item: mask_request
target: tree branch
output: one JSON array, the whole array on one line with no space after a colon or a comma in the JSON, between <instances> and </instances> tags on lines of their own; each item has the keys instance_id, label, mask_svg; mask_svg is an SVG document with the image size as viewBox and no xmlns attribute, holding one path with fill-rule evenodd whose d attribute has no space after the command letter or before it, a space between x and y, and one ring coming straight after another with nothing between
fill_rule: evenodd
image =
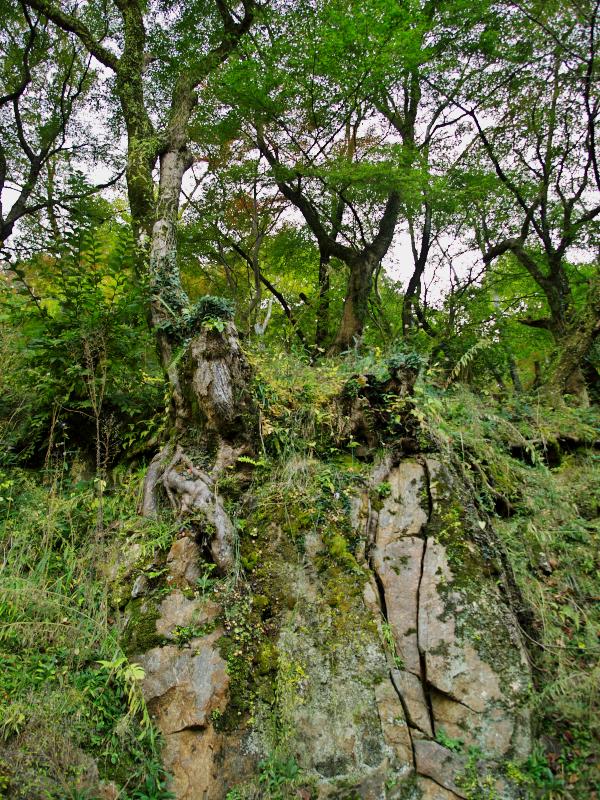
<instances>
[{"instance_id":1,"label":"tree branch","mask_svg":"<svg viewBox=\"0 0 600 800\"><path fill-rule=\"evenodd\" d=\"M55 5L49 0L25 0L27 5L45 16L63 30L77 36L90 53L102 64L117 73L119 65L119 57L95 39L88 27L79 19L75 16L64 12L60 7Z\"/></svg>"}]
</instances>

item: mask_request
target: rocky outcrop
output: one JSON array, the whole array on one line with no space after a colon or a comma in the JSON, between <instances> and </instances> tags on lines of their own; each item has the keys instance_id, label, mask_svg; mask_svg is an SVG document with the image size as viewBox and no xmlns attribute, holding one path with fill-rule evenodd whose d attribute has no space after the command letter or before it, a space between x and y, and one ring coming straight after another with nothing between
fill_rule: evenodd
<instances>
[{"instance_id":1,"label":"rocky outcrop","mask_svg":"<svg viewBox=\"0 0 600 800\"><path fill-rule=\"evenodd\" d=\"M427 797L467 797L460 787L460 776L465 770L464 760L442 745L451 740L457 749L477 748L483 764L493 773L495 763L507 757L518 759L526 756L530 746L530 728L526 700L530 679L528 662L516 621L499 591L499 580L486 575L483 534L488 522L478 519L447 470L435 459L425 457L402 462L384 475L376 475L379 487L383 476L387 495L376 510L372 501L362 502L363 522L371 538L370 560L380 591L380 607L393 636L397 669L390 671L391 682L400 697L412 739L415 773L429 780ZM511 791L502 784L506 797Z\"/></svg>"},{"instance_id":2,"label":"rocky outcrop","mask_svg":"<svg viewBox=\"0 0 600 800\"><path fill-rule=\"evenodd\" d=\"M437 460L425 455L375 467L370 485L356 499L352 522L362 543L344 569L333 567L327 530L311 529L301 552L285 546L286 530L273 528L269 536L272 586L285 587L285 598L269 625L269 659L254 657L255 678L267 691L255 690L232 725L214 726L229 707L237 650L230 664L220 652L222 608L189 592L198 576L199 547L186 537L175 542L167 560L169 593L158 604L154 624L161 643L136 658L145 670L143 689L149 708L163 734L165 764L173 775L172 787L178 800L222 800L233 786L242 786L242 797L257 798L267 796L257 778L259 762L271 753L287 753L307 781L297 796L319 798L359 797L368 800L450 800L485 797L480 786L492 786L496 797L508 800L517 796L500 772L502 760L526 757L530 744L526 698L530 679L528 663L516 621L502 592L502 575L494 570L493 540L486 520L479 517L457 479ZM190 632L182 645L181 628ZM259 596L257 606L272 602Z\"/></svg>"}]
</instances>

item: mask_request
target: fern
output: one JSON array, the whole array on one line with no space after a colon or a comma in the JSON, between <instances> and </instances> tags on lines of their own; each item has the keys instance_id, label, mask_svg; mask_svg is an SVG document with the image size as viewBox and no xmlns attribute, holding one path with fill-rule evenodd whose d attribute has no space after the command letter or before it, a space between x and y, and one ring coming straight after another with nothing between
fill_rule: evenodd
<instances>
[{"instance_id":1,"label":"fern","mask_svg":"<svg viewBox=\"0 0 600 800\"><path fill-rule=\"evenodd\" d=\"M450 374L446 383L447 387L462 374L470 365L478 354L483 350L491 346L495 343L488 339L482 339L466 351L455 365Z\"/></svg>"}]
</instances>

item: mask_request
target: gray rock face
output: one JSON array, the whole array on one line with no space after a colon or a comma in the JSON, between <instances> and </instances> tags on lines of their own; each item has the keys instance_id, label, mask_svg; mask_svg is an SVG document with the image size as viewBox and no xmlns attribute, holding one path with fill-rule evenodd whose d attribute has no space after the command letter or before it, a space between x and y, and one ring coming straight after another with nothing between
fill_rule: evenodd
<instances>
[{"instance_id":1,"label":"gray rock face","mask_svg":"<svg viewBox=\"0 0 600 800\"><path fill-rule=\"evenodd\" d=\"M407 670L417 675L420 674L420 658L417 635L419 591L424 543L422 539L409 536L390 541L389 536L383 538L378 535L376 545L372 557L372 564L382 584L387 612L387 619L393 634L397 653Z\"/></svg>"},{"instance_id":2,"label":"gray rock face","mask_svg":"<svg viewBox=\"0 0 600 800\"><path fill-rule=\"evenodd\" d=\"M370 559L382 595L379 605L385 612L396 646L395 658L403 668L391 670L391 680L400 699L411 738L414 768L425 797L445 799L466 796L455 778L465 771L465 760L433 740L440 732L468 746L474 745L483 752L482 763L493 772L494 762L508 756L519 759L527 754L530 746L529 718L525 703L530 676L524 648L515 620L501 598L493 581L485 577L479 554L469 534L470 519L447 471L433 459L404 462L379 478L392 488L371 527L376 529ZM510 788L504 787L504 796L511 797Z\"/></svg>"},{"instance_id":3,"label":"gray rock face","mask_svg":"<svg viewBox=\"0 0 600 800\"><path fill-rule=\"evenodd\" d=\"M457 800L466 798L467 747L474 745L483 753L476 769L495 778L498 761L525 756L530 746L528 714L525 703L530 674L518 628L492 579L486 577L473 529L477 524L451 477L436 460L423 458L375 467L376 482L389 484L389 493L376 512L366 491L354 503L353 522L364 538L363 563L368 578L346 576L332 603L321 567L327 552L319 530L309 534L303 556L282 559L276 584L286 588L286 603L273 644L277 654L272 701L256 701L249 728L219 733L212 723L212 713L226 710L230 683L226 665L216 649L220 629L192 641L183 649L171 644L150 650L138 659L146 673L143 692L165 738L164 762L173 775L172 789L179 800L223 800L231 787L257 773L257 762L269 752L290 752L303 773L310 777L318 798ZM160 602L157 634L173 641L176 626L202 626L215 622L218 606L175 590ZM197 578L198 549L194 541L184 538L174 543L168 558L169 584L183 590ZM501 780L496 785L499 799L514 800L516 793ZM444 735L458 742L450 748L443 746Z\"/></svg>"},{"instance_id":4,"label":"gray rock face","mask_svg":"<svg viewBox=\"0 0 600 800\"><path fill-rule=\"evenodd\" d=\"M410 737L399 698L388 678L388 668L384 650L359 592L355 598L343 598L353 621L337 634L338 612L329 605L319 578L307 564L285 565L280 579L294 591L294 606L286 616L277 641L278 663L277 685L279 697L275 720L270 704L256 709L255 735L257 745L271 751L283 747L293 754L301 769L315 777L319 787L319 797L335 797L340 781L361 784L361 797L380 798L390 771L401 773L412 761Z\"/></svg>"}]
</instances>

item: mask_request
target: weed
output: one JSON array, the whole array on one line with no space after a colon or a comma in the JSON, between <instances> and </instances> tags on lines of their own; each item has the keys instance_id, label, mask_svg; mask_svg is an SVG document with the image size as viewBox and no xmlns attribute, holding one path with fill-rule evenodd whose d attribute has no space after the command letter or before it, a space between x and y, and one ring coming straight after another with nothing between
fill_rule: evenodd
<instances>
[{"instance_id":1,"label":"weed","mask_svg":"<svg viewBox=\"0 0 600 800\"><path fill-rule=\"evenodd\" d=\"M388 621L383 621L381 624L381 628L384 641L385 644L392 656L396 669L403 670L405 666L403 659L398 655L395 638L394 637L393 631Z\"/></svg>"},{"instance_id":2,"label":"weed","mask_svg":"<svg viewBox=\"0 0 600 800\"><path fill-rule=\"evenodd\" d=\"M462 752L464 745L464 741L461 739L451 737L441 728L436 730L436 739L439 744L454 752Z\"/></svg>"},{"instance_id":3,"label":"weed","mask_svg":"<svg viewBox=\"0 0 600 800\"><path fill-rule=\"evenodd\" d=\"M294 758L282 759L272 757L259 763L259 782L262 786L269 800L283 800L286 796L285 791L286 787L291 787L299 777L300 770Z\"/></svg>"}]
</instances>

